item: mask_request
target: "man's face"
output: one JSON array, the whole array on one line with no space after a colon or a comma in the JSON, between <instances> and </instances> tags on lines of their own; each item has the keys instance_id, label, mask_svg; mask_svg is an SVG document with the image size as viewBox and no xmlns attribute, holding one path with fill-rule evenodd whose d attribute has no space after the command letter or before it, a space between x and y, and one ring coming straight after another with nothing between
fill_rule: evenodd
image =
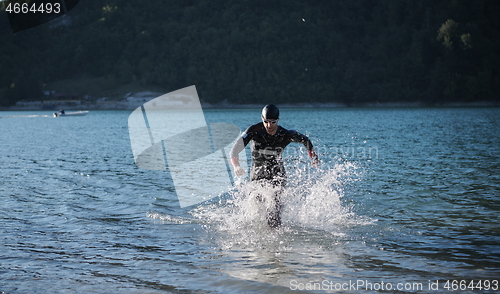
<instances>
[{"instance_id":1,"label":"man's face","mask_svg":"<svg viewBox=\"0 0 500 294\"><path fill-rule=\"evenodd\" d=\"M278 123L279 119L266 119L262 117L263 122L266 130L268 134L273 135L276 133L278 127Z\"/></svg>"}]
</instances>

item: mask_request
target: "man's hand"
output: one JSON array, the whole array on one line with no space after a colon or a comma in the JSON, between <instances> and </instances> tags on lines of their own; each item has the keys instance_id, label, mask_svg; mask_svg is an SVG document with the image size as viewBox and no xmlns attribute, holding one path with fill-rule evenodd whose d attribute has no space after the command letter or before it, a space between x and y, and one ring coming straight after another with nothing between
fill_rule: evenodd
<instances>
[{"instance_id":1,"label":"man's hand","mask_svg":"<svg viewBox=\"0 0 500 294\"><path fill-rule=\"evenodd\" d=\"M246 174L245 170L239 165L239 160L237 156L231 158L231 162L234 168L234 172L237 177L242 176Z\"/></svg>"},{"instance_id":2,"label":"man's hand","mask_svg":"<svg viewBox=\"0 0 500 294\"><path fill-rule=\"evenodd\" d=\"M312 167L317 168L318 168L320 164L320 161L317 157L313 159L312 158L311 163Z\"/></svg>"},{"instance_id":3,"label":"man's hand","mask_svg":"<svg viewBox=\"0 0 500 294\"><path fill-rule=\"evenodd\" d=\"M320 163L320 161L317 155L314 150L309 150L311 151L308 151L309 156L311 160L312 167L317 168L319 167Z\"/></svg>"},{"instance_id":4,"label":"man's hand","mask_svg":"<svg viewBox=\"0 0 500 294\"><path fill-rule=\"evenodd\" d=\"M242 176L246 174L245 170L242 168L240 167L242 166L236 166L235 168L234 166L234 171L235 175L239 177L240 176Z\"/></svg>"}]
</instances>

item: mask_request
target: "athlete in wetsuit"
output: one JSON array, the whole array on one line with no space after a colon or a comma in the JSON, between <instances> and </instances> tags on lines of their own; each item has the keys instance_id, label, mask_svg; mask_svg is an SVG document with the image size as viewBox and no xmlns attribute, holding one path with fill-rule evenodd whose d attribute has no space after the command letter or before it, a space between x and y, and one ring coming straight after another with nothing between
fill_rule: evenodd
<instances>
[{"instance_id":1,"label":"athlete in wetsuit","mask_svg":"<svg viewBox=\"0 0 500 294\"><path fill-rule=\"evenodd\" d=\"M280 192L275 195L275 203L274 208L267 212L267 217L268 224L272 227L278 227L281 223L281 219L280 214L282 206L280 196L282 190L286 183L286 175L282 159L282 154L285 147L292 142L303 144L306 148L314 166L316 166L319 162L318 158L308 137L293 130L288 130L278 125L279 115L279 110L274 104L269 104L264 107L262 111L262 122L256 124L251 126L242 134L240 138L233 146L230 153L231 160L236 176L242 176L246 172L240 167L238 155L248 143L252 141L252 166L250 174L251 181L264 180L279 188Z\"/></svg>"}]
</instances>

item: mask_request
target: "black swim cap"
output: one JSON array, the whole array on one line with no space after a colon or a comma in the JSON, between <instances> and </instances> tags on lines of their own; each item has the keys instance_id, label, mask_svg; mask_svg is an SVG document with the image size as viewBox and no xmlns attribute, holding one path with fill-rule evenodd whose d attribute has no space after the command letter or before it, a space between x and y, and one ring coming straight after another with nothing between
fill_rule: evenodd
<instances>
[{"instance_id":1,"label":"black swim cap","mask_svg":"<svg viewBox=\"0 0 500 294\"><path fill-rule=\"evenodd\" d=\"M262 117L265 119L278 119L279 117L279 109L273 104L267 104L262 110Z\"/></svg>"}]
</instances>

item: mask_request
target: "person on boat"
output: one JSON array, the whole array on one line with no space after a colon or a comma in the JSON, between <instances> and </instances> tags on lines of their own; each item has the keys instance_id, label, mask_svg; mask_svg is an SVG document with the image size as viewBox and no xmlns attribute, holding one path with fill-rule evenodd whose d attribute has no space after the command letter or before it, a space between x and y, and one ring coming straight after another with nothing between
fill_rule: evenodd
<instances>
[{"instance_id":1,"label":"person on boat","mask_svg":"<svg viewBox=\"0 0 500 294\"><path fill-rule=\"evenodd\" d=\"M267 222L272 227L277 227L281 225L281 214L282 202L281 195L286 183L286 174L282 159L282 155L284 148L292 142L304 144L313 165L315 167L319 164L319 160L314 150L312 143L308 137L294 130L288 130L278 125L279 117L279 109L273 104L268 104L262 110L262 122L253 125L247 128L233 146L230 152L231 162L234 168L234 172L236 176L241 176L246 173L239 163L239 158L238 154L246 147L249 142L252 142L252 165L250 173L250 180L267 182L274 186L278 192L275 195L274 204L267 212Z\"/></svg>"},{"instance_id":2,"label":"person on boat","mask_svg":"<svg viewBox=\"0 0 500 294\"><path fill-rule=\"evenodd\" d=\"M64 115L65 113L64 109L61 109L59 112L59 114Z\"/></svg>"}]
</instances>

